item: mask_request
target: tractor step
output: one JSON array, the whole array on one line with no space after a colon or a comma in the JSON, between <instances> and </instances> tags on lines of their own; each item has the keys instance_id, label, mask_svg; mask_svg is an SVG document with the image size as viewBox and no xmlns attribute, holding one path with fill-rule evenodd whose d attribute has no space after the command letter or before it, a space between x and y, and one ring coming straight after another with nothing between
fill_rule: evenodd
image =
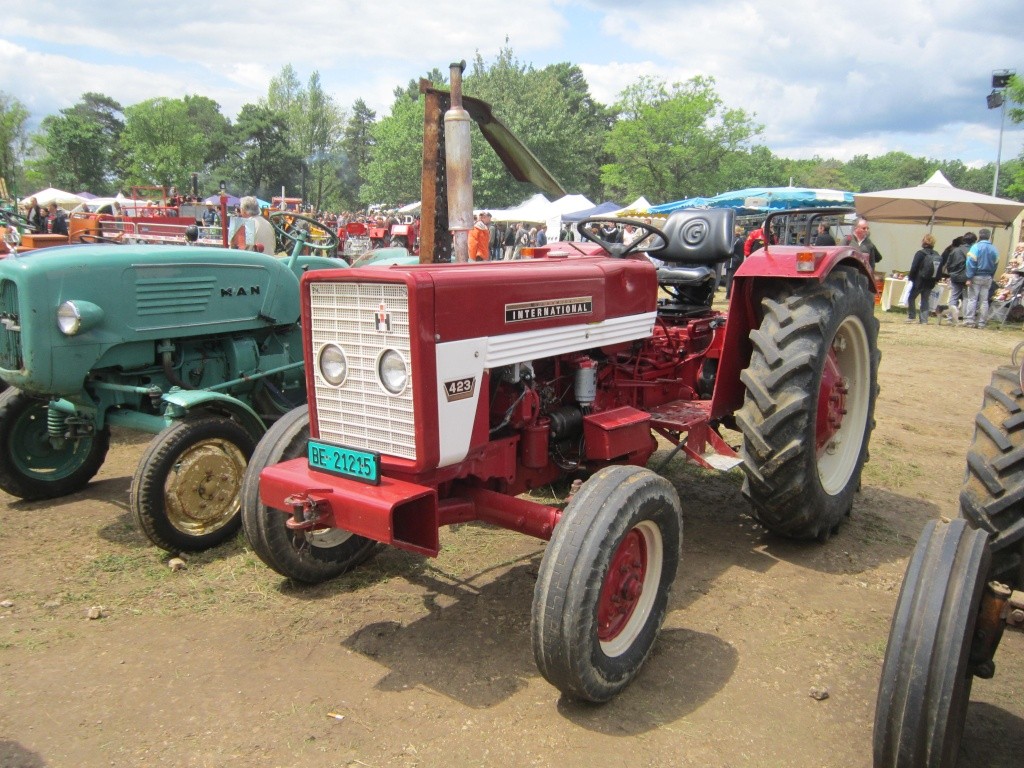
<instances>
[{"instance_id":1,"label":"tractor step","mask_svg":"<svg viewBox=\"0 0 1024 768\"><path fill-rule=\"evenodd\" d=\"M710 414L711 402L706 400L677 400L660 405L650 411L652 429L669 439L682 438L680 447L691 460L707 468L725 472L730 470L741 464L742 460L736 453L718 434L710 425Z\"/></svg>"}]
</instances>

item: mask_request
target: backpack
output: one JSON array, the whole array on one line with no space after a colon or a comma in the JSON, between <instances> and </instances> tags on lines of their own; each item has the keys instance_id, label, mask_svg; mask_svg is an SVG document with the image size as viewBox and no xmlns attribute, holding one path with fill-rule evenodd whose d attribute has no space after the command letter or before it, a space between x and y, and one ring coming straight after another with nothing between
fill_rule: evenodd
<instances>
[{"instance_id":1,"label":"backpack","mask_svg":"<svg viewBox=\"0 0 1024 768\"><path fill-rule=\"evenodd\" d=\"M937 281L940 275L941 261L941 256L933 250L921 250L923 258L918 267L917 278L919 282L933 283Z\"/></svg>"}]
</instances>

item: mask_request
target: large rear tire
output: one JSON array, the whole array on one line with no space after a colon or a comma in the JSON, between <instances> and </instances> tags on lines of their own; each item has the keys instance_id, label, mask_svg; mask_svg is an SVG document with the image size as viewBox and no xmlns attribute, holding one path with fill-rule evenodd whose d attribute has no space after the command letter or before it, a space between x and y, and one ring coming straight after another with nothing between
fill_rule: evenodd
<instances>
[{"instance_id":1,"label":"large rear tire","mask_svg":"<svg viewBox=\"0 0 1024 768\"><path fill-rule=\"evenodd\" d=\"M240 491L247 463L255 447L256 439L238 423L224 417L194 415L173 425L154 437L139 463L131 485L130 504L133 515L146 535L157 546L169 552L206 550L234 536L240 525Z\"/></svg>"},{"instance_id":2,"label":"large rear tire","mask_svg":"<svg viewBox=\"0 0 1024 768\"><path fill-rule=\"evenodd\" d=\"M0 488L10 494L28 501L57 498L81 490L96 474L104 462L109 446L109 430L105 428L89 436L53 441L48 428L48 404L47 400L30 397L14 387L0 393Z\"/></svg>"},{"instance_id":3,"label":"large rear tire","mask_svg":"<svg viewBox=\"0 0 1024 768\"><path fill-rule=\"evenodd\" d=\"M307 406L301 406L288 413L272 426L258 444L245 475L241 496L243 529L252 549L264 563L281 575L306 583L320 583L347 572L372 557L381 548L377 542L340 529L325 529L302 532L289 529L286 524L289 513L262 505L259 495L259 475L264 468L305 455L309 436L309 418Z\"/></svg>"},{"instance_id":4,"label":"large rear tire","mask_svg":"<svg viewBox=\"0 0 1024 768\"><path fill-rule=\"evenodd\" d=\"M749 367L740 374L746 389L744 406L735 415L744 437L741 455L746 476L743 492L752 505L755 517L772 532L799 539L826 539L850 513L865 461L873 425L879 358L877 346L878 322L874 316L874 298L866 276L852 267L838 267L821 282L772 283L762 301L763 319L760 327L750 333L753 349Z\"/></svg>"},{"instance_id":5,"label":"large rear tire","mask_svg":"<svg viewBox=\"0 0 1024 768\"><path fill-rule=\"evenodd\" d=\"M973 678L969 657L990 560L985 533L968 527L962 518L941 526L932 520L925 526L908 566L892 622L880 683L874 725L874 768L952 768L956 763Z\"/></svg>"},{"instance_id":6,"label":"large rear tire","mask_svg":"<svg viewBox=\"0 0 1024 768\"><path fill-rule=\"evenodd\" d=\"M668 598L679 561L682 535L681 511L677 492L667 480L642 467L616 466L601 470L587 481L566 507L543 557L533 601L531 629L534 655L539 670L550 683L570 697L593 702L607 702L630 683L650 653L664 619Z\"/></svg>"},{"instance_id":7,"label":"large rear tire","mask_svg":"<svg viewBox=\"0 0 1024 768\"><path fill-rule=\"evenodd\" d=\"M975 429L972 444L967 456L967 467L960 495L961 514L972 526L988 533L993 554L992 578L1017 587L1024 587L1024 393L1021 388L1019 368L1001 367L993 372L990 385L985 389L983 404L975 419Z\"/></svg>"}]
</instances>

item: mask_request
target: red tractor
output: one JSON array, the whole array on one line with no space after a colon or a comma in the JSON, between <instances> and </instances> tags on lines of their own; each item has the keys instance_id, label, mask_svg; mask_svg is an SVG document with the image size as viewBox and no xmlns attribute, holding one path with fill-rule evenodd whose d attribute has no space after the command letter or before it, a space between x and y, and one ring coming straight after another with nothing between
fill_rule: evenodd
<instances>
[{"instance_id":1,"label":"red tractor","mask_svg":"<svg viewBox=\"0 0 1024 768\"><path fill-rule=\"evenodd\" d=\"M872 273L865 256L850 247L812 248L772 245L746 261L737 272L728 316L711 308L716 266L731 256L732 211L692 210L673 214L662 229L635 220L644 235L627 244L603 241L598 218L580 225L587 242L551 244L524 261L438 264L309 273L301 285L308 406L288 414L266 434L251 460L242 491L243 525L254 552L278 573L301 582L316 583L343 574L371 557L381 543L432 556L438 553L440 526L480 520L548 540L533 596L532 627L534 657L543 676L570 697L599 702L612 698L630 682L650 652L661 626L680 557L682 518L678 489L645 466L663 438L704 467L745 469L744 491L759 522L791 538L826 539L851 512L871 434L879 359ZM421 260L446 256L472 223L472 205L439 215L433 201L468 196L450 183L461 151L446 134L448 184L425 189ZM535 501L522 494L568 478L583 481L564 508ZM425 158L436 156L429 144L449 95L427 87ZM466 99L488 140L500 133L485 105ZM743 433L738 455L719 433L723 426ZM833 210L796 212L808 226ZM460 106L453 67L453 111Z\"/></svg>"}]
</instances>

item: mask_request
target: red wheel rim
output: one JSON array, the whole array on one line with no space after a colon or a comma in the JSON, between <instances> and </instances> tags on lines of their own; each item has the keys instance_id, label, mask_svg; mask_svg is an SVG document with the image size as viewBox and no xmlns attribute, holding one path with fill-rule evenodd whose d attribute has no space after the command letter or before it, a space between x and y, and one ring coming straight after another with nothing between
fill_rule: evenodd
<instances>
[{"instance_id":1,"label":"red wheel rim","mask_svg":"<svg viewBox=\"0 0 1024 768\"><path fill-rule=\"evenodd\" d=\"M600 641L607 642L615 638L628 623L640 599L648 565L648 558L646 542L641 532L634 528L625 537L613 555L602 587L598 609L598 637Z\"/></svg>"},{"instance_id":2,"label":"red wheel rim","mask_svg":"<svg viewBox=\"0 0 1024 768\"><path fill-rule=\"evenodd\" d=\"M846 396L849 390L845 384L835 351L830 349L825 362L819 392L816 426L816 448L819 453L827 448L830 442L842 425L843 417L846 413Z\"/></svg>"}]
</instances>

